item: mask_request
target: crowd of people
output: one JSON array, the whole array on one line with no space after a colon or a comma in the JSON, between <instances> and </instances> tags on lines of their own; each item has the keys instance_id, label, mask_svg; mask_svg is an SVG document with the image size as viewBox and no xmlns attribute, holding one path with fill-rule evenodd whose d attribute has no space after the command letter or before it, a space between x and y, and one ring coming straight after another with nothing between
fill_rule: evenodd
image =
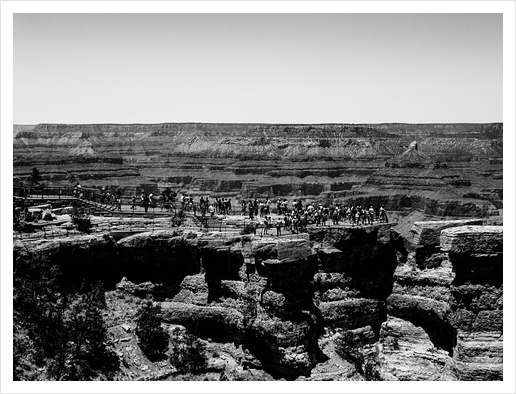
<instances>
[{"instance_id":1,"label":"crowd of people","mask_svg":"<svg viewBox=\"0 0 516 394\"><path fill-rule=\"evenodd\" d=\"M353 226L357 225L371 225L377 223L388 223L388 218L384 207L380 205L367 207L356 204L316 204L310 203L305 205L299 200L294 200L291 204L285 199L276 201L276 205L278 217L275 220L271 219L270 210L271 201L267 199L263 200L259 200L255 199L254 201L242 201L242 212L244 216L248 216L250 220L257 220L262 230L262 234L268 234L269 229L276 228L276 235L280 237L282 228L293 233L304 232L307 225L312 224L319 226L325 226L330 224L335 225L342 223L348 223Z\"/></svg>"},{"instance_id":2,"label":"crowd of people","mask_svg":"<svg viewBox=\"0 0 516 394\"><path fill-rule=\"evenodd\" d=\"M295 200L279 199L273 202L269 199L241 200L241 214L258 223L262 230L263 234L268 234L269 229L276 228L276 235L281 235L281 230L284 229L294 233L304 231L307 225L312 224L319 226L336 225L347 223L353 225L371 225L377 223L388 223L388 218L384 207L380 205L369 205L368 207L353 203L349 204L332 203L326 204L317 204L313 203L303 204L301 200ZM201 217L209 216L234 214L231 198L216 198L212 200L207 197L201 196L197 203L192 195L181 195L179 199L183 211L193 212L195 216L199 212ZM277 217L274 221L271 216L272 209L275 205ZM147 203L142 193L142 206L146 207ZM152 199L152 193L148 196Z\"/></svg>"},{"instance_id":3,"label":"crowd of people","mask_svg":"<svg viewBox=\"0 0 516 394\"><path fill-rule=\"evenodd\" d=\"M215 201L210 202L209 197L205 197L201 196L200 198L199 205L200 215L205 217L208 213L210 217L214 217L215 214L220 215L226 215L233 214L231 198L215 198ZM181 201L182 209L186 211L193 211L195 216L197 209L197 207L192 196L184 195L180 197Z\"/></svg>"},{"instance_id":4,"label":"crowd of people","mask_svg":"<svg viewBox=\"0 0 516 394\"><path fill-rule=\"evenodd\" d=\"M271 228L276 228L276 234L280 236L282 229L295 233L304 231L307 225L312 224L318 226L337 225L347 223L353 225L371 225L377 223L388 223L387 213L382 205L375 205L364 206L354 203L347 204L333 203L320 204L312 203L304 203L300 200L277 199L274 203L269 198L261 199L255 199L241 201L241 214L256 222L262 230L262 234L267 234ZM201 217L209 216L234 214L231 198L216 198L210 201L209 197L201 196L197 204L194 200L194 196L185 194L178 197L183 210L193 212L196 217L199 211ZM161 210L168 208L176 201L177 194L167 187L157 198L151 193L142 192L140 198L140 205L147 213L149 207L155 207L157 202L161 203ZM99 194L92 193L92 201L96 200L103 204L111 204L116 206L119 211L122 206L122 191L118 188L114 193L104 190ZM77 198L85 198L82 186L78 182L73 189L73 196ZM137 198L134 194L131 198L131 210L135 210L137 205ZM276 208L277 217L273 220L271 216L272 207Z\"/></svg>"}]
</instances>

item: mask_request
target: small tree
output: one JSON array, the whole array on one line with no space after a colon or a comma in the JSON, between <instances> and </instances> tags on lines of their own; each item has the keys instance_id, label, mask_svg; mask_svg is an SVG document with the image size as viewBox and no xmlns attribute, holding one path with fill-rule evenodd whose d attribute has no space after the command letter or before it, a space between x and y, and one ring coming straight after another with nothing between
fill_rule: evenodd
<instances>
[{"instance_id":1,"label":"small tree","mask_svg":"<svg viewBox=\"0 0 516 394\"><path fill-rule=\"evenodd\" d=\"M172 227L178 227L182 225L185 221L186 220L186 216L183 210L180 210L176 215L171 218L170 222Z\"/></svg>"},{"instance_id":2,"label":"small tree","mask_svg":"<svg viewBox=\"0 0 516 394\"><path fill-rule=\"evenodd\" d=\"M58 350L56 356L49 362L49 375L57 380L89 380L100 374L109 374L116 369L118 362L116 354L106 346L107 338L107 328L102 316L102 310L105 306L105 294L101 284L97 284L89 293L72 296L69 304L63 316L63 331L58 343Z\"/></svg>"},{"instance_id":3,"label":"small tree","mask_svg":"<svg viewBox=\"0 0 516 394\"><path fill-rule=\"evenodd\" d=\"M184 332L174 332L170 342L170 362L180 373L190 373L201 372L206 369L207 363L206 352L206 348L203 342L191 334L186 331Z\"/></svg>"},{"instance_id":4,"label":"small tree","mask_svg":"<svg viewBox=\"0 0 516 394\"><path fill-rule=\"evenodd\" d=\"M137 335L140 341L139 346L151 361L164 358L167 349L168 341L168 336L164 329L161 326L161 322L159 315L161 312L161 308L159 304L154 305L154 303L150 300L145 300L137 313L136 335Z\"/></svg>"},{"instance_id":5,"label":"small tree","mask_svg":"<svg viewBox=\"0 0 516 394\"><path fill-rule=\"evenodd\" d=\"M35 167L32 170L31 179L31 183L32 185L36 185L40 183L41 177L39 170Z\"/></svg>"}]
</instances>

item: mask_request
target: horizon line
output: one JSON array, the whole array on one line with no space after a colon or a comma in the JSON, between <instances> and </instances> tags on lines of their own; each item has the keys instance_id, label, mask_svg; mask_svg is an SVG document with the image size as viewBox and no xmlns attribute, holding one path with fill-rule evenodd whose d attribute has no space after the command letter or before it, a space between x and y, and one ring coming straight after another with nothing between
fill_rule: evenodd
<instances>
[{"instance_id":1,"label":"horizon line","mask_svg":"<svg viewBox=\"0 0 516 394\"><path fill-rule=\"evenodd\" d=\"M178 124L209 124L218 125L222 124L235 125L313 125L391 125L423 125L434 124L438 125L445 124L503 124L503 121L477 122L408 122L360 122L356 123L352 122L331 122L297 123L275 122L204 122L189 121L185 122L155 122L144 123L138 122L136 123L132 122L128 123L104 122L82 123L68 123L52 122L30 123L13 123L13 126L27 126L50 125L79 125L83 126L92 125L155 125Z\"/></svg>"}]
</instances>

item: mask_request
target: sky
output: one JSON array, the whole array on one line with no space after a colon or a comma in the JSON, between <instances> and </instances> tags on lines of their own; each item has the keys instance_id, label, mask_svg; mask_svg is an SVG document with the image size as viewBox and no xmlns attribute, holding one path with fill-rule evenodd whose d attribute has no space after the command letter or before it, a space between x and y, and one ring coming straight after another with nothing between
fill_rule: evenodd
<instances>
[{"instance_id":1,"label":"sky","mask_svg":"<svg viewBox=\"0 0 516 394\"><path fill-rule=\"evenodd\" d=\"M502 14L14 14L14 29L14 124L60 123L256 122L274 123L487 122L502 122L503 83Z\"/></svg>"}]
</instances>

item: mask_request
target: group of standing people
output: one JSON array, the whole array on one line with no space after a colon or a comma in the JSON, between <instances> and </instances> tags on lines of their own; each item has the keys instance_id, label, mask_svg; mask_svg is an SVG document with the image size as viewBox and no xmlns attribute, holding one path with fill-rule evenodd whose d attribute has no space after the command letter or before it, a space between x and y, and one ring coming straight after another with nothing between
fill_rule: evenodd
<instances>
[{"instance_id":1,"label":"group of standing people","mask_svg":"<svg viewBox=\"0 0 516 394\"><path fill-rule=\"evenodd\" d=\"M210 202L208 197L205 198L201 195L200 200L199 208L200 207L201 216L205 216L207 212L213 218L215 214L225 215L232 214L232 203L230 198L227 199L223 197L221 198L216 198L214 202ZM192 203L195 208L195 205L192 198Z\"/></svg>"},{"instance_id":2,"label":"group of standing people","mask_svg":"<svg viewBox=\"0 0 516 394\"><path fill-rule=\"evenodd\" d=\"M120 212L122 205L122 201L121 199L122 193L120 189L117 189L115 193L108 192L104 191L101 193L99 199L100 203L105 204L109 204L116 205L116 207Z\"/></svg>"},{"instance_id":3,"label":"group of standing people","mask_svg":"<svg viewBox=\"0 0 516 394\"><path fill-rule=\"evenodd\" d=\"M247 201L242 200L241 205L242 203L242 212L245 216L246 212L248 212L251 219L258 216L262 217L266 217L271 214L270 209L271 202L269 199L261 200L255 199Z\"/></svg>"},{"instance_id":4,"label":"group of standing people","mask_svg":"<svg viewBox=\"0 0 516 394\"><path fill-rule=\"evenodd\" d=\"M294 200L290 202L286 199L279 199L275 202L278 218L273 221L271 217L271 207L272 203L270 199L258 199L241 200L242 214L252 219L259 218L259 222L262 229L262 234L268 234L269 229L275 227L277 235L281 235L282 228L295 233L304 231L307 225L312 224L325 226L329 224L337 225L343 222L353 225L371 225L377 223L388 223L388 218L384 207L378 204L375 208L373 205L365 206L353 203L345 205L339 203L319 204L311 203L303 204L301 200ZM224 215L233 214L231 198L220 198L216 197L214 201L210 201L208 197L201 196L198 207L202 217L208 215L212 217L216 214ZM121 190L117 189L115 193L103 191L100 195L100 202L114 204L121 210ZM183 210L192 211L196 214L197 208L193 196L182 195L180 199ZM154 194L142 192L140 197L142 206L147 213L149 207L154 205ZM162 193L162 201L167 202L173 201L177 194L168 189ZM73 191L75 197L80 198L84 196L81 186L78 182ZM131 209L134 210L136 206L136 196L133 195L131 201Z\"/></svg>"},{"instance_id":5,"label":"group of standing people","mask_svg":"<svg viewBox=\"0 0 516 394\"><path fill-rule=\"evenodd\" d=\"M275 227L279 237L282 228L294 233L304 232L307 225L312 224L326 226L330 224L337 225L340 223L348 223L352 225L371 225L377 223L388 223L388 218L384 207L380 205L365 207L358 204L351 204L347 205L337 204L309 204L305 205L300 201L294 200L290 209L287 200L279 200L277 203L277 211L280 217L273 222L269 214L263 215L263 220L260 220L258 225L262 228L262 235L267 234L270 227ZM246 208L242 211L245 217L248 213L250 219L254 219L257 212L256 208L260 206L258 200L243 202Z\"/></svg>"},{"instance_id":6,"label":"group of standing people","mask_svg":"<svg viewBox=\"0 0 516 394\"><path fill-rule=\"evenodd\" d=\"M84 195L81 184L79 183L77 183L74 187L73 191L72 192L73 197L82 199L83 197L84 199Z\"/></svg>"},{"instance_id":7,"label":"group of standing people","mask_svg":"<svg viewBox=\"0 0 516 394\"><path fill-rule=\"evenodd\" d=\"M153 195L153 193L145 194L147 193L143 192L142 193L140 197L141 201L141 206L144 208L145 212L148 212L148 209L151 204L154 204ZM131 209L135 209L135 202L136 199L133 195Z\"/></svg>"}]
</instances>

